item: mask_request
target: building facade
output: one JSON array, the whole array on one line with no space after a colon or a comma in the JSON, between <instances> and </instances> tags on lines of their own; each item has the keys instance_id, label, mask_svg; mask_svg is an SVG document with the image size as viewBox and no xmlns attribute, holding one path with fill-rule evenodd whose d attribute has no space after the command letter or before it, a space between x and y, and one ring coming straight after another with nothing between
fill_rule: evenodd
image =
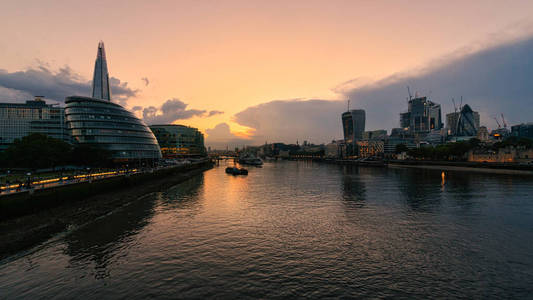
<instances>
[{"instance_id":1,"label":"building facade","mask_svg":"<svg viewBox=\"0 0 533 300\"><path fill-rule=\"evenodd\" d=\"M167 158L180 157L197 157L206 155L206 150L204 144L204 135L195 128L182 125L175 125L171 124L169 125L151 125L150 128L159 143L163 157Z\"/></svg>"},{"instance_id":2,"label":"building facade","mask_svg":"<svg viewBox=\"0 0 533 300\"><path fill-rule=\"evenodd\" d=\"M341 115L342 120L344 139L347 148L346 151L348 156L356 155L356 141L363 139L363 134L365 130L366 115L364 110L360 109L356 110L352 110L345 112Z\"/></svg>"},{"instance_id":3,"label":"building facade","mask_svg":"<svg viewBox=\"0 0 533 300\"><path fill-rule=\"evenodd\" d=\"M411 134L417 135L420 134L425 134L433 130L437 130L443 127L441 115L441 108L440 104L435 103L427 99L427 97L418 97L408 101L408 111L400 114L400 121L401 127L407 130Z\"/></svg>"},{"instance_id":4,"label":"building facade","mask_svg":"<svg viewBox=\"0 0 533 300\"><path fill-rule=\"evenodd\" d=\"M480 127L480 116L478 112L473 111L469 105L464 105L459 112L450 113L446 115L446 126L449 136L476 136L478 131Z\"/></svg>"},{"instance_id":5,"label":"building facade","mask_svg":"<svg viewBox=\"0 0 533 300\"><path fill-rule=\"evenodd\" d=\"M109 151L113 160L118 161L155 160L162 157L160 149L156 139L152 132L144 122L118 104L111 102L111 94L107 64L103 42L99 42L93 78L93 97L72 96L65 99L65 117L68 129L74 143L93 146Z\"/></svg>"},{"instance_id":6,"label":"building facade","mask_svg":"<svg viewBox=\"0 0 533 300\"><path fill-rule=\"evenodd\" d=\"M19 139L33 133L39 133L48 135L50 137L62 140L66 142L70 142L70 137L67 130L64 115L64 109L57 106L47 104L40 96L36 96L34 100L29 100L24 103L0 103L0 150L5 150L13 143L15 139Z\"/></svg>"},{"instance_id":7,"label":"building facade","mask_svg":"<svg viewBox=\"0 0 533 300\"><path fill-rule=\"evenodd\" d=\"M526 123L528 124L523 124L515 125L511 127L511 135L519 137L523 137L533 139L533 123Z\"/></svg>"},{"instance_id":8,"label":"building facade","mask_svg":"<svg viewBox=\"0 0 533 300\"><path fill-rule=\"evenodd\" d=\"M144 122L136 117L136 116L119 105L106 100L77 96L66 97L65 117L68 129L74 143L95 146L110 151L113 159L118 160L157 159L161 158L161 152L156 139L152 132Z\"/></svg>"}]
</instances>

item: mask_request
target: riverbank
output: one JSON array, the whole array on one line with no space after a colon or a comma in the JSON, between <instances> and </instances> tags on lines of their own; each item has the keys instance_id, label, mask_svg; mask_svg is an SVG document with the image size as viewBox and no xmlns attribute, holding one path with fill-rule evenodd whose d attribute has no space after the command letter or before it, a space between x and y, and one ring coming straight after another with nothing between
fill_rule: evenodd
<instances>
[{"instance_id":1,"label":"riverbank","mask_svg":"<svg viewBox=\"0 0 533 300\"><path fill-rule=\"evenodd\" d=\"M378 161L337 160L325 161L342 165L372 166L375 167L403 168L436 169L434 170L450 171L475 172L483 173L514 175L533 175L533 166L507 163L490 163L468 162L435 161L420 161L400 160Z\"/></svg>"},{"instance_id":2,"label":"riverbank","mask_svg":"<svg viewBox=\"0 0 533 300\"><path fill-rule=\"evenodd\" d=\"M208 162L199 164L166 169L154 174L143 174L114 178L99 182L85 183L48 191L41 198L29 197L38 195L28 195L23 199L10 199L10 201L23 201L22 207L47 199L54 202L46 209L46 203L40 203L41 210L33 210L27 214L21 214L21 211L15 211L16 215L11 217L5 216L0 223L0 259L4 258L19 251L29 248L45 241L54 235L72 226L80 226L97 218L104 216L117 209L138 200L142 195L163 190L198 175L211 168L212 164ZM10 207L17 203L11 202Z\"/></svg>"}]
</instances>

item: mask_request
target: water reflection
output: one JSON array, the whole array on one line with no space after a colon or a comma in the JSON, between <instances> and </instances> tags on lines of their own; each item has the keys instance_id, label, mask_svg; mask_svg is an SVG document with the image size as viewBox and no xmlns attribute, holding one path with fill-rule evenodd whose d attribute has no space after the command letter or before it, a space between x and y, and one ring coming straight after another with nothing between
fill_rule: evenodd
<instances>
[{"instance_id":1,"label":"water reflection","mask_svg":"<svg viewBox=\"0 0 533 300\"><path fill-rule=\"evenodd\" d=\"M152 215L155 201L153 197L145 197L145 198L134 201L110 215L97 220L86 226L79 228L66 236L65 241L66 247L63 252L71 257L70 263L70 267L77 268L83 268L88 262L92 262L94 266L94 274L95 278L104 278L110 275L107 270L108 264L113 260L114 256L117 252L126 250L132 236L139 232L143 227L147 225Z\"/></svg>"},{"instance_id":2,"label":"water reflection","mask_svg":"<svg viewBox=\"0 0 533 300\"><path fill-rule=\"evenodd\" d=\"M343 199L348 202L358 206L363 206L365 201L366 193L366 187L364 182L361 178L362 175L361 172L365 173L365 169L354 166L343 166L342 188L343 194Z\"/></svg>"},{"instance_id":3,"label":"water reflection","mask_svg":"<svg viewBox=\"0 0 533 300\"><path fill-rule=\"evenodd\" d=\"M101 279L109 276L108 265L113 262L116 254L120 252L122 256L127 255L128 249L134 245L135 237L151 220L154 214L154 207L158 206L162 209L181 209L191 216L200 208L197 195L203 183L203 174L190 179L163 192L159 192L147 195L119 209L110 215L97 220L68 234L65 239L66 245L64 253L71 257L70 268L84 268L90 261L94 268L93 274L96 279Z\"/></svg>"}]
</instances>

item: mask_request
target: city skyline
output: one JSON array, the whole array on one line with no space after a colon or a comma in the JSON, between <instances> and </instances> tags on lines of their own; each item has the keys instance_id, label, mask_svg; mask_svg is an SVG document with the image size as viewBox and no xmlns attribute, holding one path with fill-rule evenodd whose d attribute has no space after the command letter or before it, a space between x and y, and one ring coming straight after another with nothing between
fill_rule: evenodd
<instances>
[{"instance_id":1,"label":"city skyline","mask_svg":"<svg viewBox=\"0 0 533 300\"><path fill-rule=\"evenodd\" d=\"M498 1L487 5L472 3L464 6L462 14L456 13L457 3L439 4L442 14L450 17L453 21L436 20L423 13L436 8L433 4L418 4L415 8L390 5L393 9L380 13L380 4L335 2L329 5L313 2L285 4L246 3L232 2L226 8L214 3L193 4L182 2L149 6L151 13L147 16L137 13L145 4L136 3L124 11L113 5L101 12L102 24L90 29L64 26L74 17L85 18L89 16L80 3L68 5L60 14L72 16L65 21L49 12L50 22L40 22L39 9L52 10L57 3L51 3L47 9L37 3L24 12L19 6L12 9L21 13L2 16L8 26L21 16L34 20L33 26L23 27L1 44L5 55L0 59L0 96L5 100L26 100L37 94L43 94L50 99L64 101L64 97L85 91L85 95L90 95L89 73L92 67L86 67L94 56L94 43L101 39L107 43L111 77L110 84L115 100L146 120L165 121L197 127L207 135L206 143L260 144L276 140L287 142L302 138L322 143L343 136L336 116L345 109L345 100L350 98L353 108L366 109L368 129L390 129L398 126L398 112L406 110L406 83L441 105L443 114L452 112L451 98L463 96L473 109L480 112L482 123L495 128L491 115L505 114L511 124L530 121L524 118L528 111L499 103L507 96L519 106L531 95L527 80L529 56L514 60L518 55L502 58L499 52L530 50L532 43L527 1L510 7ZM500 70L516 69L516 65L525 67L518 69L510 87L507 81L483 94L478 91L506 74ZM456 85L445 77L454 72L477 78L473 87ZM28 30L49 30L48 41L30 47ZM493 78L475 63L488 57L498 57L491 69L500 77ZM172 12L187 11L189 17L177 22L162 23L161 18L169 16L165 8ZM306 29L297 21L316 16L323 28L307 23ZM112 24L110 30L102 31L114 18L114 13L125 17L124 23ZM420 22L428 24L429 37L415 25ZM292 135L274 135L281 128L292 128ZM144 34L158 28L166 28L151 38ZM164 37L173 30L184 34L175 38ZM114 32L137 38L126 42ZM307 116L315 116L315 125L304 122ZM381 25L362 32L378 19ZM465 62L471 69L462 69L455 66ZM253 24L249 30L240 29L246 24ZM141 29L135 20L145 20ZM240 8L239 14L230 10L236 7ZM461 31L462 26L470 26L468 31Z\"/></svg>"}]
</instances>

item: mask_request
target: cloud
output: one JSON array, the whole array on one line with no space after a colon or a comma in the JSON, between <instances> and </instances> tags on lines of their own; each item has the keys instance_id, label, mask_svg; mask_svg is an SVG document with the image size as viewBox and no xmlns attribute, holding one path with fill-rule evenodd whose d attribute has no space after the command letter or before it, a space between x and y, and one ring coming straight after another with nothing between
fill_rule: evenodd
<instances>
[{"instance_id":1,"label":"cloud","mask_svg":"<svg viewBox=\"0 0 533 300\"><path fill-rule=\"evenodd\" d=\"M135 112L143 110L143 107L141 106L135 106L131 108L131 111Z\"/></svg>"},{"instance_id":2,"label":"cloud","mask_svg":"<svg viewBox=\"0 0 533 300\"><path fill-rule=\"evenodd\" d=\"M148 78L147 77L144 77L140 79L145 82L145 86L148 86L150 82Z\"/></svg>"},{"instance_id":3,"label":"cloud","mask_svg":"<svg viewBox=\"0 0 533 300\"><path fill-rule=\"evenodd\" d=\"M206 145L207 145L216 149L225 149L227 146L229 149L233 149L236 147L240 147L250 144L251 140L241 138L231 133L229 125L226 123L221 123L212 128L206 130L207 137L206 138Z\"/></svg>"},{"instance_id":4,"label":"cloud","mask_svg":"<svg viewBox=\"0 0 533 300\"><path fill-rule=\"evenodd\" d=\"M481 50L462 49L433 62L421 69L395 74L381 80L373 82L359 78L346 81L333 89L351 101L351 108L366 109L366 130L389 129L399 126L399 113L407 110L407 86L411 86L411 91L420 91L420 95L429 95L432 100L442 105L442 116L444 122L445 114L453 111L452 97L458 102L463 95L463 104L468 104L475 110L480 112L482 123L494 129L496 125L491 116L503 113L510 124L533 121L533 37L520 40L516 40ZM234 122L256 130L252 138L255 144L262 144L265 140L272 141L293 142L297 139L302 140L306 139L316 143L327 142L333 139L342 137L341 115L346 109L346 101L330 101L322 99L304 100L303 99L273 101L247 108L234 116Z\"/></svg>"},{"instance_id":5,"label":"cloud","mask_svg":"<svg viewBox=\"0 0 533 300\"><path fill-rule=\"evenodd\" d=\"M187 109L188 104L185 103L177 98L173 98L166 101L161 107L157 108L153 106L150 106L143 109L143 118L145 122L151 125L154 124L170 124L177 120L188 119L195 116L202 116L206 114L206 110Z\"/></svg>"},{"instance_id":6,"label":"cloud","mask_svg":"<svg viewBox=\"0 0 533 300\"><path fill-rule=\"evenodd\" d=\"M306 140L317 143L327 142L342 136L342 130L340 116L342 112L346 109L343 101L331 101L320 99L311 99L307 100L299 99L293 99L291 100L278 100L250 107L238 113L234 117L234 121L241 125L253 128L255 132L252 138L257 145L266 141L279 141L289 143L295 143L297 139L301 141Z\"/></svg>"},{"instance_id":7,"label":"cloud","mask_svg":"<svg viewBox=\"0 0 533 300\"><path fill-rule=\"evenodd\" d=\"M453 54L430 64L425 69L393 75L380 81L362 86L346 91L345 95L351 99L354 107L366 109L367 113L367 126L371 128L386 128L397 127L399 122L398 113L407 109L406 99L407 95L406 87L410 86L412 91L418 89L422 95L429 95L432 100L441 104L443 109L443 119L445 114L453 111L452 96L457 102L462 95L464 103L468 103L474 110L479 111L482 117L481 122L491 127L495 127L495 121L485 116L504 114L511 124L532 121L533 104L533 36L529 38L510 42L475 52L467 52L463 55Z\"/></svg>"},{"instance_id":8,"label":"cloud","mask_svg":"<svg viewBox=\"0 0 533 300\"><path fill-rule=\"evenodd\" d=\"M213 110L211 111L209 111L208 116L209 117L221 114L225 114L224 113L223 111Z\"/></svg>"},{"instance_id":9,"label":"cloud","mask_svg":"<svg viewBox=\"0 0 533 300\"><path fill-rule=\"evenodd\" d=\"M25 100L34 95L42 95L49 99L63 102L65 97L73 95L90 96L92 89L91 82L84 79L68 66L63 67L56 71L51 70L47 65L41 63L40 66L23 71L9 72L0 68L0 95L7 98L12 96L17 97L24 95L25 99L16 99L19 100ZM110 83L114 101L124 104L128 99L137 95L138 90L131 89L126 82L122 82L117 78L111 76Z\"/></svg>"}]
</instances>

